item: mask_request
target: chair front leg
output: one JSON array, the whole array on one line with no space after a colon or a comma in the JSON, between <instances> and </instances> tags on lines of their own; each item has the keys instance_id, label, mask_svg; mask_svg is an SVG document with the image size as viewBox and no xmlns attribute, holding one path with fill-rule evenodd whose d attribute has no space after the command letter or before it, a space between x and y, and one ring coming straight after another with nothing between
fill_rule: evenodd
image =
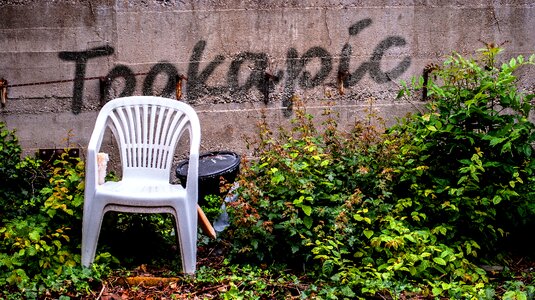
<instances>
[{"instance_id":1,"label":"chair front leg","mask_svg":"<svg viewBox=\"0 0 535 300\"><path fill-rule=\"evenodd\" d=\"M96 203L92 203L92 205L85 206L84 208L82 230L82 245L81 262L84 267L89 267L93 263L95 256L103 217L104 205Z\"/></svg>"}]
</instances>

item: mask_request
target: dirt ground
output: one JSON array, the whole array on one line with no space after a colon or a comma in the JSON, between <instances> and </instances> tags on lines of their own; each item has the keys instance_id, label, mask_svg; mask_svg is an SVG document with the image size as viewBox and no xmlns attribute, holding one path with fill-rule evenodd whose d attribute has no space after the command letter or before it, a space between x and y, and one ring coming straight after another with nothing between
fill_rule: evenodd
<instances>
[{"instance_id":1,"label":"dirt ground","mask_svg":"<svg viewBox=\"0 0 535 300\"><path fill-rule=\"evenodd\" d=\"M183 277L166 277L161 275L167 270L152 268L143 265L131 271L133 272L127 277L119 276L112 276L102 283L98 294L94 294L92 299L111 300L128 299L221 299L221 295L228 291L230 288L229 284L213 283L215 284L194 284L193 281ZM527 259L523 257L518 257L510 259L510 271L514 276L515 279L524 281L527 284L533 284L535 273L535 261ZM198 257L198 267L203 266L207 266L211 268L221 268L224 258L224 254L220 251L213 251L216 249L208 247L204 248L200 247ZM500 266L483 266L487 271L492 282L498 282L505 279L503 275L504 268ZM427 299L413 294L410 297L401 295L401 299ZM392 299L387 295L376 295L378 299ZM498 295L506 291L504 288L500 286L497 290ZM295 296L296 300L300 297Z\"/></svg>"}]
</instances>

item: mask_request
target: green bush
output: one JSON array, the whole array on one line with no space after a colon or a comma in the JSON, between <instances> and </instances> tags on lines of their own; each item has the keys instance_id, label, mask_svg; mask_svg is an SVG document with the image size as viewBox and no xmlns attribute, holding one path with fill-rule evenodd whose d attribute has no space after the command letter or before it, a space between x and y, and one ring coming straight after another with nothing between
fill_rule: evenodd
<instances>
[{"instance_id":1,"label":"green bush","mask_svg":"<svg viewBox=\"0 0 535 300\"><path fill-rule=\"evenodd\" d=\"M534 94L526 94L517 88L517 78L512 73L520 67L535 64L535 55L526 60L520 55L497 67L497 58L501 50L490 45L481 51L482 59L478 61L455 54L447 59L443 67L435 68L432 79L426 85L430 102L425 113L416 115L390 130L390 134L405 135L408 142L401 150L412 159L401 162L400 181L395 194L401 197L410 197L414 204L410 207L426 217L426 226L433 228L439 226L445 239L451 242L474 241L490 255L506 235L530 224L535 225L532 220L535 213L534 175L535 163L532 144L535 139L535 126L529 119ZM424 88L422 80L412 86L417 89ZM408 93L410 89L406 88L399 94Z\"/></svg>"},{"instance_id":2,"label":"green bush","mask_svg":"<svg viewBox=\"0 0 535 300\"><path fill-rule=\"evenodd\" d=\"M264 120L260 125L258 138L251 144L259 160L244 163L239 182L238 200L230 205L231 225L226 233L233 244L231 255L237 261L249 260L264 263L283 263L295 269L306 270L324 281L318 295L326 298L343 297L368 297L377 293L385 295L412 295L483 298L496 294L485 271L477 266L482 260L505 256L504 251L497 253L495 249L506 233L526 224L524 220L533 218L533 163L531 147L534 137L534 126L528 119L532 95L525 95L517 89L513 71L521 66L533 63L533 57L526 61L519 56L498 68L494 66L498 49L489 48L483 50L483 60L478 62L455 54L432 73L435 79L425 83L430 101L424 113L414 114L382 134L370 125L370 120L359 122L348 132L339 129L332 114L327 112L326 122L318 126L303 107L298 107L291 129L279 129L276 136ZM423 86L423 81L414 80L415 85L400 92L400 96Z\"/></svg>"},{"instance_id":3,"label":"green bush","mask_svg":"<svg viewBox=\"0 0 535 300\"><path fill-rule=\"evenodd\" d=\"M7 129L5 124L0 121L0 204L2 208L0 212L0 223L2 219L9 219L21 213L21 211L26 209L23 204L20 198L28 198L46 184L46 180L44 172L40 168L40 162L31 158L21 158L22 150L18 142L15 132Z\"/></svg>"},{"instance_id":4,"label":"green bush","mask_svg":"<svg viewBox=\"0 0 535 300\"><path fill-rule=\"evenodd\" d=\"M318 134L311 117L302 110L297 110L293 126L290 132L281 129L279 138L275 138L265 122L261 124L259 141L256 149L259 160L254 162L242 171L243 176L238 193L241 199L235 203L231 203L233 216L233 225L229 230L241 258L286 262L299 266L310 261L312 257L308 243L317 236L319 231L333 233L336 229L336 217L343 212L343 204L351 201L350 196L356 192L354 185L349 185L350 181L347 176L360 166L358 161L362 156L353 156L354 161L351 165L345 166L341 143L334 120L330 118L325 125L330 129Z\"/></svg>"},{"instance_id":5,"label":"green bush","mask_svg":"<svg viewBox=\"0 0 535 300\"><path fill-rule=\"evenodd\" d=\"M442 274L450 274L448 280L471 282L484 281L484 271L476 267L457 249L441 243L436 233L425 227L418 227L407 219L407 208L412 205L409 199L397 199L393 193L398 176L394 163L404 159L402 152L404 140L392 139L369 126L357 123L351 132L345 134L337 128L333 118L328 118L321 133L313 126L312 117L301 109L296 110L296 117L291 132L281 129L278 139L273 138L271 131L262 123L257 149L259 160L245 165L241 175L238 201L230 204L231 225L227 232L233 244L232 256L239 261L246 260L267 263L284 263L294 268L313 272L314 276L336 285L334 291L326 288L321 293L352 298L358 295L372 295L378 292L422 291L420 285L424 283L431 288ZM461 293L471 288L463 285L453 285L448 289ZM438 295L444 292L437 286L433 291ZM411 217L416 219L420 216L416 212Z\"/></svg>"},{"instance_id":6,"label":"green bush","mask_svg":"<svg viewBox=\"0 0 535 300\"><path fill-rule=\"evenodd\" d=\"M6 130L4 124L0 123L1 135L1 162L0 177L5 184L0 185L0 198L4 209L0 222L0 296L14 299L27 298L38 298L48 294L59 294L77 296L89 293L93 284L99 284L98 280L105 270L105 265L96 264L90 269L83 269L80 264L81 221L83 204L84 164L77 158L62 157L55 162L51 168L42 167L41 162L30 156L21 159L21 148L13 131ZM110 256L106 254L101 254L100 262L105 262Z\"/></svg>"}]
</instances>

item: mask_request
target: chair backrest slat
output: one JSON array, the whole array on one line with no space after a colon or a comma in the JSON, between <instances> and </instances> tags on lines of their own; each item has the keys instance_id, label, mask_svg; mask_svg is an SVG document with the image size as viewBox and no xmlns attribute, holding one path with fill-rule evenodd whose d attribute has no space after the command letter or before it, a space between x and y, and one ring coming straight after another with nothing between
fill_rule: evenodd
<instances>
[{"instance_id":1,"label":"chair backrest slat","mask_svg":"<svg viewBox=\"0 0 535 300\"><path fill-rule=\"evenodd\" d=\"M135 134L135 143L139 145L143 143L141 138L142 134L142 129L141 116L140 107L141 106L137 105L134 108L134 119L135 117L134 123L136 136ZM138 146L136 149L137 165L141 165L142 161L143 153L142 154L143 149Z\"/></svg>"},{"instance_id":2,"label":"chair backrest slat","mask_svg":"<svg viewBox=\"0 0 535 300\"><path fill-rule=\"evenodd\" d=\"M143 115L142 128L142 136L141 143L145 145L149 145L149 135L150 137L149 130L149 116L148 112L149 110L149 106L145 104L143 105L142 106ZM143 147L142 151L142 157L146 158L148 155L148 151L149 151L148 147Z\"/></svg>"},{"instance_id":3,"label":"chair backrest slat","mask_svg":"<svg viewBox=\"0 0 535 300\"><path fill-rule=\"evenodd\" d=\"M156 117L156 107L150 105L149 109L150 113L149 134L149 141L147 145L147 148L149 144L150 145L154 144L155 138ZM150 165L153 159L153 153L154 149L150 148L147 149L149 149L147 157L147 164Z\"/></svg>"},{"instance_id":4,"label":"chair backrest slat","mask_svg":"<svg viewBox=\"0 0 535 300\"><path fill-rule=\"evenodd\" d=\"M154 138L153 145L157 146L158 147L152 147L153 151L153 161L149 164L155 168L159 168L158 165L160 149L158 146L162 146L161 141L160 143L161 138L160 137L162 133L162 121L165 113L165 109L161 107L156 107L156 121Z\"/></svg>"},{"instance_id":5,"label":"chair backrest slat","mask_svg":"<svg viewBox=\"0 0 535 300\"><path fill-rule=\"evenodd\" d=\"M187 118L185 114L181 112L177 112L175 117L174 117L169 125L168 125L170 129L166 135L165 144L168 145L172 145L173 141L178 140L179 137L182 136L183 132L186 127ZM162 161L169 162L173 159L168 156L173 154L168 151L163 158ZM167 166L163 167L167 169Z\"/></svg>"}]
</instances>

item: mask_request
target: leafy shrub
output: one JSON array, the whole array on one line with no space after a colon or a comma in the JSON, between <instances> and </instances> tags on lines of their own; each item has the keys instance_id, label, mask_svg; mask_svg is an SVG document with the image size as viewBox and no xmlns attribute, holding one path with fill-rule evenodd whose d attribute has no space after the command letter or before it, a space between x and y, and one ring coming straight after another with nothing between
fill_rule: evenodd
<instances>
[{"instance_id":1,"label":"leafy shrub","mask_svg":"<svg viewBox=\"0 0 535 300\"><path fill-rule=\"evenodd\" d=\"M51 169L41 168L41 162L29 156L21 159L21 150L14 132L5 130L5 125L0 123L2 138L2 166L0 178L11 185L2 185L0 189L0 198L5 209L0 224L0 296L19 298L36 298L44 294L57 293L74 296L89 293L92 281L95 285L105 270L105 266L96 264L90 269L83 269L80 264L81 223L83 202L84 172L84 164L78 159L64 156L57 160ZM100 261L105 263L109 256L101 253Z\"/></svg>"},{"instance_id":2,"label":"leafy shrub","mask_svg":"<svg viewBox=\"0 0 535 300\"><path fill-rule=\"evenodd\" d=\"M22 150L19 144L15 132L7 129L5 124L0 121L0 197L0 205L2 209L0 212L0 219L8 219L19 214L24 207L20 207L24 204L20 200L20 198L27 198L40 189L46 182L45 175L40 168L40 162L29 157L21 158Z\"/></svg>"},{"instance_id":3,"label":"leafy shrub","mask_svg":"<svg viewBox=\"0 0 535 300\"><path fill-rule=\"evenodd\" d=\"M298 107L291 129L279 129L276 136L264 120L260 123L258 138L252 144L259 160L244 163L239 182L238 201L230 204L231 225L227 233L233 244L232 254L235 259L271 263L281 262L313 273L326 283L318 294L324 297L368 297L377 293L389 295L412 295L485 298L495 294L484 270L476 266L483 258L495 258L495 248L507 232L523 224L518 218L533 217L533 163L531 147L534 137L534 126L528 119L532 95L525 95L517 89L513 71L522 65L533 64L533 57L526 61L519 56L498 68L494 66L498 49L486 48L482 61L467 59L455 54L432 73L436 79L426 83L429 105L424 113L415 114L383 133L370 126L370 122L359 122L348 132L339 129L333 115L327 112L326 121L318 127L303 107ZM422 87L424 82L414 80L414 87L402 89L401 96Z\"/></svg>"},{"instance_id":4,"label":"leafy shrub","mask_svg":"<svg viewBox=\"0 0 535 300\"><path fill-rule=\"evenodd\" d=\"M417 212L426 217L426 223L429 228L440 226L443 237L451 242L473 240L487 252L492 252L505 235L528 224L535 214L534 179L535 163L532 146L535 139L535 125L528 119L532 107L531 100L535 95L522 92L516 87L517 79L512 72L523 66L535 64L535 54L525 61L521 55L497 67L497 56L502 50L489 44L486 49L481 49L482 59L478 61L455 54L448 58L443 67L436 67L432 74L436 76L426 86L430 100L425 113L416 115L391 129L390 133L404 135L410 142L403 146L403 151L412 157L399 165L404 169L396 194L402 197L410 197ZM417 89L424 88L422 80L412 86ZM406 87L400 94L411 92Z\"/></svg>"},{"instance_id":5,"label":"leafy shrub","mask_svg":"<svg viewBox=\"0 0 535 300\"><path fill-rule=\"evenodd\" d=\"M356 294L367 295L390 290L419 290L417 282L433 283L434 279L446 273L451 273L451 280L480 281L485 272L476 267L457 249L441 243L436 233L427 228L417 227L407 220L406 209L412 203L407 199L396 199L393 192L397 175L393 162L404 159L401 151L404 140L390 139L372 127L357 123L347 135L340 131L331 117L323 126L327 129L321 133L314 126L311 116L298 109L291 133L282 130L278 141L273 138L270 130L262 122L259 148L259 159L243 169L238 201L231 204L232 223L228 233L233 243L234 257L240 260L246 259L266 263L282 262L296 268L312 271L320 278L337 283L338 287L332 291L327 288L323 291L329 294L353 298ZM472 280L464 278L468 273ZM442 293L437 287L435 293ZM455 287L462 291L464 287Z\"/></svg>"},{"instance_id":6,"label":"leafy shrub","mask_svg":"<svg viewBox=\"0 0 535 300\"><path fill-rule=\"evenodd\" d=\"M341 143L336 135L334 120L329 119L326 125L331 128L323 134L318 133L312 121L312 116L307 114L302 110L297 110L293 126L291 132L281 129L279 138L275 138L265 122L261 124L259 140L256 150L260 159L243 170L243 179L240 183L239 194L242 200L232 204L234 225L229 232L233 238L241 257L271 261L291 262L297 265L310 261L312 257L308 244L320 230L331 232L335 229L335 217L343 211L343 205L355 191L346 184L348 180L338 168L344 167L336 145ZM332 152L326 147L327 140L331 144Z\"/></svg>"},{"instance_id":7,"label":"leafy shrub","mask_svg":"<svg viewBox=\"0 0 535 300\"><path fill-rule=\"evenodd\" d=\"M213 194L209 195L206 195L203 203L199 204L203 210L205 214L207 219L211 222L212 222L217 219L222 212L221 206L223 205L224 201L221 196Z\"/></svg>"}]
</instances>

